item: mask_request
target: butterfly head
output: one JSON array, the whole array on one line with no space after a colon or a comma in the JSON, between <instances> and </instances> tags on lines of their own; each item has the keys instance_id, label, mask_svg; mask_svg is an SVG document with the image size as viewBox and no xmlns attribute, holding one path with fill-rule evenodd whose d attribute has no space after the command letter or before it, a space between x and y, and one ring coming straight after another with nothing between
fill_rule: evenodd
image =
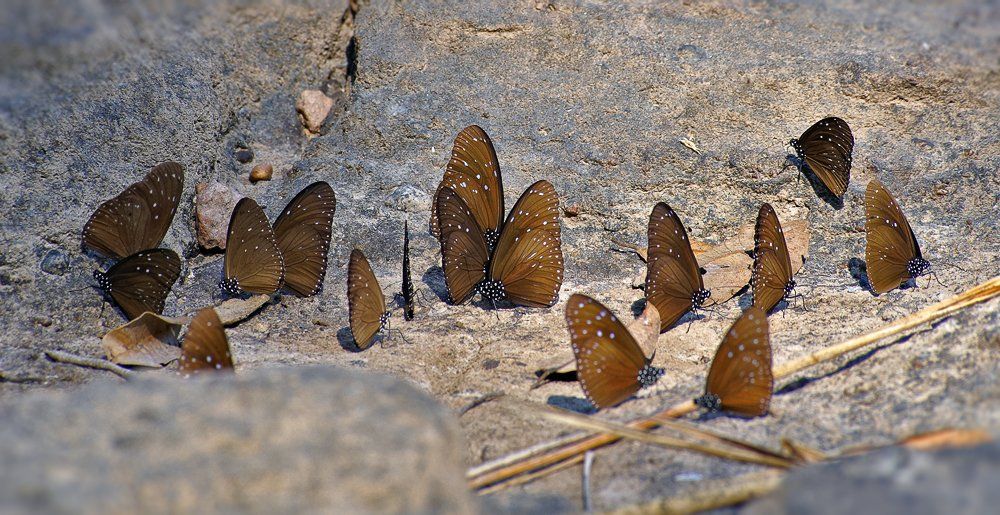
<instances>
[{"instance_id":1,"label":"butterfly head","mask_svg":"<svg viewBox=\"0 0 1000 515\"><path fill-rule=\"evenodd\" d=\"M712 293L708 290L703 288L696 291L692 294L692 306L695 308L700 308L710 297Z\"/></svg>"},{"instance_id":2,"label":"butterfly head","mask_svg":"<svg viewBox=\"0 0 1000 515\"><path fill-rule=\"evenodd\" d=\"M665 373L665 369L663 368L655 367L647 363L638 373L638 382L643 389L651 386L657 382Z\"/></svg>"},{"instance_id":3,"label":"butterfly head","mask_svg":"<svg viewBox=\"0 0 1000 515\"><path fill-rule=\"evenodd\" d=\"M239 296L242 292L237 278L235 277L222 280L219 284L219 288L224 292L230 295L235 296Z\"/></svg>"},{"instance_id":4,"label":"butterfly head","mask_svg":"<svg viewBox=\"0 0 1000 515\"><path fill-rule=\"evenodd\" d=\"M499 233L494 229L487 229L483 235L486 241L488 249L492 253L498 241L499 237Z\"/></svg>"},{"instance_id":5,"label":"butterfly head","mask_svg":"<svg viewBox=\"0 0 1000 515\"><path fill-rule=\"evenodd\" d=\"M907 262L907 272L910 278L916 278L924 275L930 272L931 264L926 260L920 257L916 257Z\"/></svg>"},{"instance_id":6,"label":"butterfly head","mask_svg":"<svg viewBox=\"0 0 1000 515\"><path fill-rule=\"evenodd\" d=\"M711 393L707 393L702 396L695 399L695 404L711 412L715 412L721 410L722 405L721 403L721 399L717 394Z\"/></svg>"},{"instance_id":7,"label":"butterfly head","mask_svg":"<svg viewBox=\"0 0 1000 515\"><path fill-rule=\"evenodd\" d=\"M386 327L387 326L391 316L391 311L385 311L380 317L380 330Z\"/></svg>"},{"instance_id":8,"label":"butterfly head","mask_svg":"<svg viewBox=\"0 0 1000 515\"><path fill-rule=\"evenodd\" d=\"M94 270L93 275L94 278L97 282L100 289L106 292L110 292L111 288L110 279L109 281L108 275L100 270Z\"/></svg>"},{"instance_id":9,"label":"butterfly head","mask_svg":"<svg viewBox=\"0 0 1000 515\"><path fill-rule=\"evenodd\" d=\"M792 293L793 293L796 286L794 279L790 279L786 285L785 285L784 289L783 298L787 298L791 297Z\"/></svg>"},{"instance_id":10,"label":"butterfly head","mask_svg":"<svg viewBox=\"0 0 1000 515\"><path fill-rule=\"evenodd\" d=\"M502 282L494 280L483 280L478 287L479 293L484 297L494 302L503 301L506 297L506 293Z\"/></svg>"},{"instance_id":11,"label":"butterfly head","mask_svg":"<svg viewBox=\"0 0 1000 515\"><path fill-rule=\"evenodd\" d=\"M801 153L801 146L798 140L793 138L789 141L789 145L797 152L795 153Z\"/></svg>"}]
</instances>

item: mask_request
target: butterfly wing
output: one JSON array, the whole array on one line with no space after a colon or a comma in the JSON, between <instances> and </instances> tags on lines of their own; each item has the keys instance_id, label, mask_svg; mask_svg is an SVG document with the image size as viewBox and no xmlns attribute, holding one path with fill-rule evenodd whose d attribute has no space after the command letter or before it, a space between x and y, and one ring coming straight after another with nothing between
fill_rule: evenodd
<instances>
[{"instance_id":1,"label":"butterfly wing","mask_svg":"<svg viewBox=\"0 0 1000 515\"><path fill-rule=\"evenodd\" d=\"M706 393L718 396L723 410L750 417L760 416L767 413L773 389L772 357L766 313L756 306L750 306L732 326L723 338L711 365L707 380Z\"/></svg>"},{"instance_id":2,"label":"butterfly wing","mask_svg":"<svg viewBox=\"0 0 1000 515\"><path fill-rule=\"evenodd\" d=\"M461 304L470 298L486 274L486 268L489 257L486 241L470 210L460 196L448 187L443 187L438 191L435 201L437 208L443 269L450 298L454 304Z\"/></svg>"},{"instance_id":3,"label":"butterfly wing","mask_svg":"<svg viewBox=\"0 0 1000 515\"><path fill-rule=\"evenodd\" d=\"M866 266L871 285L876 293L883 293L897 287L910 278L907 265L913 259L921 256L919 248L911 227L895 200L882 184L876 180L871 180L867 187L865 200L866 216Z\"/></svg>"},{"instance_id":4,"label":"butterfly wing","mask_svg":"<svg viewBox=\"0 0 1000 515\"><path fill-rule=\"evenodd\" d=\"M469 208L481 233L486 235L492 230L494 237L499 233L504 213L504 198L501 173L496 153L489 137L480 126L472 125L462 130L455 139L451 158L448 164L443 178L438 188L438 192L444 187L450 188L459 195ZM438 219L439 213L436 203L432 206L430 229L434 237L441 238Z\"/></svg>"},{"instance_id":5,"label":"butterfly wing","mask_svg":"<svg viewBox=\"0 0 1000 515\"><path fill-rule=\"evenodd\" d=\"M851 130L846 121L836 117L828 117L816 123L804 132L798 141L798 149L800 156L829 190L840 198L846 192L850 177L854 140Z\"/></svg>"},{"instance_id":6,"label":"butterfly wing","mask_svg":"<svg viewBox=\"0 0 1000 515\"><path fill-rule=\"evenodd\" d=\"M328 183L320 181L309 185L296 195L288 204L274 223L273 232L284 261L285 272L284 285L302 297L317 294L321 289L327 267L327 258L331 240L332 222L336 206L335 193Z\"/></svg>"},{"instance_id":7,"label":"butterfly wing","mask_svg":"<svg viewBox=\"0 0 1000 515\"><path fill-rule=\"evenodd\" d=\"M515 304L532 307L549 307L556 303L563 278L564 266L561 250L561 231L559 219L559 202L557 193L549 182L542 180L531 185L521 196L509 214L504 225L490 264L489 278L501 282L508 299Z\"/></svg>"},{"instance_id":8,"label":"butterfly wing","mask_svg":"<svg viewBox=\"0 0 1000 515\"><path fill-rule=\"evenodd\" d=\"M576 360L578 377L585 394L590 402L600 409L614 406L633 396L641 388L639 373L649 362L629 331L606 307L586 295L574 294L569 299L566 306L566 318L572 346Z\"/></svg>"},{"instance_id":9,"label":"butterfly wing","mask_svg":"<svg viewBox=\"0 0 1000 515\"><path fill-rule=\"evenodd\" d=\"M184 182L184 169L179 163L167 162L156 166L139 182L132 184L124 192L100 205L85 225L83 231L83 245L104 256L120 259L140 251L157 247L167 232L177 209Z\"/></svg>"},{"instance_id":10,"label":"butterfly wing","mask_svg":"<svg viewBox=\"0 0 1000 515\"><path fill-rule=\"evenodd\" d=\"M367 349L372 343L376 334L382 329L382 317L386 310L385 297L364 253L358 249L354 249L350 256L348 272L348 294L350 327L356 343L360 349Z\"/></svg>"},{"instance_id":11,"label":"butterfly wing","mask_svg":"<svg viewBox=\"0 0 1000 515\"><path fill-rule=\"evenodd\" d=\"M280 288L284 277L283 259L271 227L263 210L253 199L243 198L238 203L232 214L228 230L224 264L224 274L227 282L235 279L240 289L247 292L259 294L272 294Z\"/></svg>"},{"instance_id":12,"label":"butterfly wing","mask_svg":"<svg viewBox=\"0 0 1000 515\"><path fill-rule=\"evenodd\" d=\"M234 366L228 341L221 321L213 308L205 308L200 310L192 321L183 342L178 371L180 375L187 377L197 373L211 371L225 371L230 372L234 370Z\"/></svg>"},{"instance_id":13,"label":"butterfly wing","mask_svg":"<svg viewBox=\"0 0 1000 515\"><path fill-rule=\"evenodd\" d=\"M647 298L657 309L661 316L661 332L671 326L692 308L692 295L703 288L703 280L685 229L678 216L667 204L660 202L655 205L651 213L648 226L648 248L647 271L645 290Z\"/></svg>"},{"instance_id":14,"label":"butterfly wing","mask_svg":"<svg viewBox=\"0 0 1000 515\"><path fill-rule=\"evenodd\" d=\"M414 317L414 289L411 277L409 255L409 247L408 222L404 221L403 265L402 266L402 294L404 301L404 318L411 321Z\"/></svg>"},{"instance_id":15,"label":"butterfly wing","mask_svg":"<svg viewBox=\"0 0 1000 515\"><path fill-rule=\"evenodd\" d=\"M751 285L753 292L753 305L761 308L764 312L768 312L784 298L786 286L792 278L791 262L785 238L778 218L773 208L766 202L760 209L757 219L755 233L754 261Z\"/></svg>"},{"instance_id":16,"label":"butterfly wing","mask_svg":"<svg viewBox=\"0 0 1000 515\"><path fill-rule=\"evenodd\" d=\"M180 259L174 251L166 249L153 249L138 252L118 262L105 273L107 292L131 321L146 311L162 314L166 297L180 274Z\"/></svg>"}]
</instances>

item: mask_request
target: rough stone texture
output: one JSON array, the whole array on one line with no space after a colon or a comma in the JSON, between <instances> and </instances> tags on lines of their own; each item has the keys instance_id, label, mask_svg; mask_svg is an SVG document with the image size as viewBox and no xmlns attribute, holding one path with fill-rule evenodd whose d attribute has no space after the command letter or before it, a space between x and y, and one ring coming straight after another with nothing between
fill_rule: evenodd
<instances>
[{"instance_id":1,"label":"rough stone texture","mask_svg":"<svg viewBox=\"0 0 1000 515\"><path fill-rule=\"evenodd\" d=\"M318 90L306 90L301 93L296 103L296 109L302 118L303 124L306 130L313 134L319 133L323 123L333 107L335 101Z\"/></svg>"},{"instance_id":2,"label":"rough stone texture","mask_svg":"<svg viewBox=\"0 0 1000 515\"><path fill-rule=\"evenodd\" d=\"M1000 444L992 443L973 448L944 450L932 453L894 448L854 458L792 471L784 480L779 490L750 504L740 512L754 515L811 513L816 514L905 513L914 515L933 514L993 514L1000 503L1000 474L995 473L1000 459Z\"/></svg>"},{"instance_id":3,"label":"rough stone texture","mask_svg":"<svg viewBox=\"0 0 1000 515\"><path fill-rule=\"evenodd\" d=\"M574 409L587 409L578 384L555 383L530 391L532 364L567 347L561 303L551 309L503 309L498 318L478 305L446 306L437 244L425 231L431 196L443 172L455 133L470 123L481 124L494 139L505 176L508 208L525 187L542 177L554 183L565 207L579 205L579 216L562 219L566 271L561 300L578 291L590 293L621 314L640 309L642 293L628 285L643 265L631 255L611 252L610 237L641 243L651 205L662 199L678 210L693 238L717 242L754 217L761 202L771 202L781 218L806 217L812 229L811 259L796 278L806 298L770 317L777 363L863 333L969 287L1000 272L1000 167L999 11L993 3L956 0L933 4L898 1L706 2L362 1L354 15L346 0L299 3L259 0L135 4L17 0L0 22L0 109L0 318L0 371L19 382L0 382L0 396L45 387L70 388L104 374L53 364L37 357L44 347L99 356L99 335L121 320L90 291L69 292L88 285L95 262L79 252L79 228L97 205L165 159L180 161L188 169L185 199L164 245L185 255L185 269L166 314L186 314L212 302L222 257L198 253L190 200L196 182L218 181L263 203L271 219L298 190L315 179L331 182L339 198L324 293L307 299L286 297L229 332L242 370L270 363L326 362L385 371L406 378L457 410L489 391ZM1000 332L1000 301L991 301L879 350L840 359L778 384L774 416L748 421L720 417L700 422L714 429L775 446L783 436L826 450L881 442L946 425L1000 427L1000 386L996 379ZM940 280L875 298L859 286L857 260L864 255L863 194L868 179L878 177L897 196ZM753 467L626 443L597 453L592 484L596 510L658 498L693 480L734 476ZM415 322L394 315L394 338L363 353L353 353L347 322L345 267L352 247L363 248L388 296L398 290L403 220L410 219L411 259L419 298ZM749 299L744 297L661 337L655 363L668 371L656 393L600 415L626 420L698 394L718 338ZM841 207L784 168L788 140L827 114L848 119L857 140L851 186ZM462 415L470 463L491 458L566 432L528 413L489 402ZM518 495L556 495L577 506L580 471L572 469L493 498L498 505L518 506ZM305 138L294 102L306 88L340 96L319 137ZM251 147L257 160L275 165L275 179L251 186L234 151ZM53 248L67 255L70 266L62 276L41 272L40 261ZM678 141L694 141L701 155Z\"/></svg>"},{"instance_id":4,"label":"rough stone texture","mask_svg":"<svg viewBox=\"0 0 1000 515\"><path fill-rule=\"evenodd\" d=\"M225 249L227 240L228 226L232 212L239 200L233 190L224 184L215 181L207 183L197 183L195 190L195 212L197 228L197 241L201 247L208 250L219 249Z\"/></svg>"},{"instance_id":5,"label":"rough stone texture","mask_svg":"<svg viewBox=\"0 0 1000 515\"><path fill-rule=\"evenodd\" d=\"M7 513L190 513L194 512L311 513L468 513L476 510L476 501L463 485L461 434L453 415L419 390L390 377L336 368L317 366L273 369L193 380L168 379L144 380L123 386L111 383L95 384L73 393L35 394L3 406L4 420L0 432L0 511Z\"/></svg>"}]
</instances>

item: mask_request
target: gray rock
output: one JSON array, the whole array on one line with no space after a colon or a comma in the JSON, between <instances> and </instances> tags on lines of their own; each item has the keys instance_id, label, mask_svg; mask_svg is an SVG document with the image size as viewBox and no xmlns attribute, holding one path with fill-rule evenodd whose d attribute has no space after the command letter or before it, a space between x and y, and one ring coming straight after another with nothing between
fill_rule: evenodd
<instances>
[{"instance_id":1,"label":"gray rock","mask_svg":"<svg viewBox=\"0 0 1000 515\"><path fill-rule=\"evenodd\" d=\"M61 251L56 249L50 249L41 260L40 266L41 270L49 274L60 276L66 272L70 265L70 260L68 255Z\"/></svg>"},{"instance_id":2,"label":"gray rock","mask_svg":"<svg viewBox=\"0 0 1000 515\"><path fill-rule=\"evenodd\" d=\"M740 512L750 515L783 514L850 515L864 513L926 515L941 514L994 514L1000 503L1000 443L990 443L973 448L944 450L933 452L914 451L902 448L892 448L857 457L791 471L778 491L751 503Z\"/></svg>"},{"instance_id":3,"label":"gray rock","mask_svg":"<svg viewBox=\"0 0 1000 515\"><path fill-rule=\"evenodd\" d=\"M172 513L185 512L322 513L470 513L477 505L464 484L460 432L452 413L407 383L377 374L316 366L262 370L190 380L176 378L143 380L130 384L96 384L72 393L30 395L4 404L0 438L0 511L6 513Z\"/></svg>"}]
</instances>

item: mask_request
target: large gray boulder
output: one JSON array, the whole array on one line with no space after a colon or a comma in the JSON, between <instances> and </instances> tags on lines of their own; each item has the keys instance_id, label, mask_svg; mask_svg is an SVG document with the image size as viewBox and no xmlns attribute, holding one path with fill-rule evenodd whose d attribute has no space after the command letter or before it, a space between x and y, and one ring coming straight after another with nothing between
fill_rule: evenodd
<instances>
[{"instance_id":1,"label":"large gray boulder","mask_svg":"<svg viewBox=\"0 0 1000 515\"><path fill-rule=\"evenodd\" d=\"M246 512L259 513L466 513L475 511L476 504L464 483L461 436L455 420L448 410L407 383L378 374L316 366L262 370L238 375L218 375L190 380L171 379L141 380L124 385L100 382L71 393L29 395L6 403L0 410L0 513L164 513Z\"/></svg>"}]
</instances>

